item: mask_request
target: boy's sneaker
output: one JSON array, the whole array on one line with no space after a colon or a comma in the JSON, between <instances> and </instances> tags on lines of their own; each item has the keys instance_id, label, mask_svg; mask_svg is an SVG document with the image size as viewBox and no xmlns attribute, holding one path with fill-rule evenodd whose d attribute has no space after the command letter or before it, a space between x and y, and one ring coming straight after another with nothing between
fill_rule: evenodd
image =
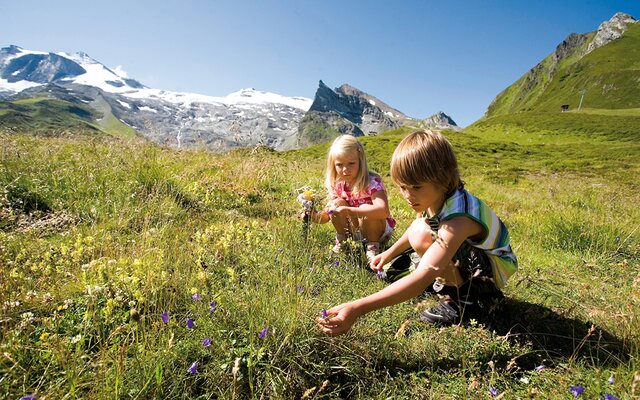
<instances>
[{"instance_id":1,"label":"boy's sneaker","mask_svg":"<svg viewBox=\"0 0 640 400\"><path fill-rule=\"evenodd\" d=\"M468 282L457 288L446 286L437 293L441 296L438 305L420 313L420 319L424 322L432 323L441 326L448 326L460 323L462 320L467 321L471 319L475 319L481 322L488 322L492 316L499 310L503 303L504 299L504 295L495 285L492 281L479 278L474 278L472 282Z\"/></svg>"},{"instance_id":2,"label":"boy's sneaker","mask_svg":"<svg viewBox=\"0 0 640 400\"><path fill-rule=\"evenodd\" d=\"M461 321L460 312L460 308L456 302L450 299L441 298L437 306L427 309L419 314L420 320L424 322L440 326L449 326L457 324Z\"/></svg>"}]
</instances>

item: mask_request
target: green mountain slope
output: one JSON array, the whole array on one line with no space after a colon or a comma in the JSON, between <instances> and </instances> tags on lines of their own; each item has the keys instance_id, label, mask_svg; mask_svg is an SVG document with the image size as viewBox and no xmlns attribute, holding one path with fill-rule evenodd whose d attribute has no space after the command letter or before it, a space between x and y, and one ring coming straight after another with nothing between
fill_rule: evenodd
<instances>
[{"instance_id":1,"label":"green mountain slope","mask_svg":"<svg viewBox=\"0 0 640 400\"><path fill-rule=\"evenodd\" d=\"M55 136L70 132L86 134L109 134L119 137L130 137L136 134L134 130L115 118L111 113L108 105L92 104L97 108L74 102L43 97L31 98L0 102L0 130L10 132L27 132L40 135Z\"/></svg>"},{"instance_id":2,"label":"green mountain slope","mask_svg":"<svg viewBox=\"0 0 640 400\"><path fill-rule=\"evenodd\" d=\"M497 96L488 108L485 117L489 117L523 111L535 111L554 112L559 111L562 105L568 104L570 109L577 109L584 91L583 107L602 109L623 109L640 107L640 24L627 24L627 30L620 38L587 54L587 47L595 33L579 35L574 34L570 36L550 55Z\"/></svg>"}]
</instances>

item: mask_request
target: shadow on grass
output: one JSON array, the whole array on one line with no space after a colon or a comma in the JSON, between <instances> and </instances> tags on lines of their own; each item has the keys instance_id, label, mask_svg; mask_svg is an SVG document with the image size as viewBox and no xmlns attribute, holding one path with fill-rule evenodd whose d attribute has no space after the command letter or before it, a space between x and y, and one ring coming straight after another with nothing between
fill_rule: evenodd
<instances>
[{"instance_id":1,"label":"shadow on grass","mask_svg":"<svg viewBox=\"0 0 640 400\"><path fill-rule=\"evenodd\" d=\"M536 360L523 360L531 356L539 360L540 352L545 359L555 363L566 363L576 361L581 361L593 366L604 367L616 366L629 360L629 345L609 332L589 322L561 315L547 307L507 297L501 313L488 324L489 329L494 330L497 334L531 347L534 351L529 355L522 355L519 363Z\"/></svg>"}]
</instances>

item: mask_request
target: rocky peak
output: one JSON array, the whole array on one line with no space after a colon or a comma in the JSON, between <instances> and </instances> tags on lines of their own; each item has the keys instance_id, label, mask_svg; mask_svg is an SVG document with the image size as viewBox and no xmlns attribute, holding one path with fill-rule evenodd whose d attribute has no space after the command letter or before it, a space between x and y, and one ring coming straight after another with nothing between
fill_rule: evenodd
<instances>
[{"instance_id":1,"label":"rocky peak","mask_svg":"<svg viewBox=\"0 0 640 400\"><path fill-rule=\"evenodd\" d=\"M572 33L556 47L556 49L554 52L554 60L558 62L566 58L572 54L577 51L584 52L584 48L581 46L585 43L589 36L589 34L580 34Z\"/></svg>"},{"instance_id":2,"label":"rocky peak","mask_svg":"<svg viewBox=\"0 0 640 400\"><path fill-rule=\"evenodd\" d=\"M603 22L599 27L594 38L588 46L587 50L587 54L594 50L607 44L617 39L623 35L627 28L627 24L639 22L632 16L621 12L618 12L608 21Z\"/></svg>"},{"instance_id":3,"label":"rocky peak","mask_svg":"<svg viewBox=\"0 0 640 400\"><path fill-rule=\"evenodd\" d=\"M52 53L46 54L28 54L10 59L2 71L2 77L9 82L15 82L23 80L39 83L49 83L63 78L72 77L83 74L87 71L75 62L59 55Z\"/></svg>"},{"instance_id":4,"label":"rocky peak","mask_svg":"<svg viewBox=\"0 0 640 400\"><path fill-rule=\"evenodd\" d=\"M445 129L460 130L460 126L459 128L452 118L443 112L440 111L435 114L423 120L422 123L425 127L439 129Z\"/></svg>"}]
</instances>

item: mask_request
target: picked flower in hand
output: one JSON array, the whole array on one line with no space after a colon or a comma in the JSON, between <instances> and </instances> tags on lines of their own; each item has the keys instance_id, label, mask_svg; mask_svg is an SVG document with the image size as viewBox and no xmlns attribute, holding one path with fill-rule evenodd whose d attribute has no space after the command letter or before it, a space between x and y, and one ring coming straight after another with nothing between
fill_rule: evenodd
<instances>
[{"instance_id":1,"label":"picked flower in hand","mask_svg":"<svg viewBox=\"0 0 640 400\"><path fill-rule=\"evenodd\" d=\"M301 188L297 189L298 194L297 196L297 200L301 205L303 209L304 216L303 217L303 236L305 240L307 238L308 228L311 220L311 216L315 210L315 203L318 197L316 193L312 188L306 186Z\"/></svg>"}]
</instances>

